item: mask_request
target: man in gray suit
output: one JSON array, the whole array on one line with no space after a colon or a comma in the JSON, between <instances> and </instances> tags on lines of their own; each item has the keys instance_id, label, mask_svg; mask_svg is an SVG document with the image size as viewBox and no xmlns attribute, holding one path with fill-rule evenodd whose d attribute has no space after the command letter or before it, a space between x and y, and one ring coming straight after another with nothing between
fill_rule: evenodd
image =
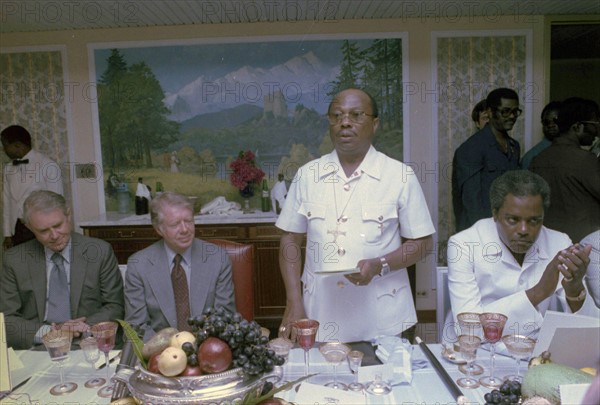
<instances>
[{"instance_id":1,"label":"man in gray suit","mask_svg":"<svg viewBox=\"0 0 600 405\"><path fill-rule=\"evenodd\" d=\"M41 337L51 329L71 329L78 335L89 330L90 326L100 322L122 318L124 310L123 295L123 283L116 258L110 245L102 240L86 237L71 231L71 214L62 195L46 190L39 190L31 193L24 203L24 223L34 234L36 239L24 243L5 252L0 280L0 311L5 314L8 345L16 349L29 349L32 345L41 343Z\"/></svg>"},{"instance_id":2,"label":"man in gray suit","mask_svg":"<svg viewBox=\"0 0 600 405\"><path fill-rule=\"evenodd\" d=\"M142 329L145 341L163 328L172 327L182 330L190 330L187 321L190 317L202 314L205 309L211 307L224 307L233 312L235 308L231 262L225 250L215 245L195 238L195 227L193 213L193 203L186 197L177 193L165 192L151 201L150 211L153 227L163 239L129 257L125 282L125 303L126 321L133 325Z\"/></svg>"}]
</instances>

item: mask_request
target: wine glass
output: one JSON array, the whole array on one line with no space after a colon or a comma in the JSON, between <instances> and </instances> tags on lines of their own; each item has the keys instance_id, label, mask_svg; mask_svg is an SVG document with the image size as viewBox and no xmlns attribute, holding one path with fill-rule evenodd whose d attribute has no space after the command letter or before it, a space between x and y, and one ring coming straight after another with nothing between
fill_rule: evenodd
<instances>
[{"instance_id":1,"label":"wine glass","mask_svg":"<svg viewBox=\"0 0 600 405\"><path fill-rule=\"evenodd\" d=\"M319 322L315 320L307 319L301 319L293 322L293 330L296 335L296 339L299 345L304 351L305 375L307 376L309 372L309 352L315 342L316 338L317 331L319 326Z\"/></svg>"},{"instance_id":2,"label":"wine glass","mask_svg":"<svg viewBox=\"0 0 600 405\"><path fill-rule=\"evenodd\" d=\"M319 348L319 350L326 360L333 365L334 373L334 381L326 383L325 386L336 389L347 390L346 384L337 382L337 366L344 360L345 360L348 354L351 350L350 346L339 342L329 342L322 344Z\"/></svg>"},{"instance_id":3,"label":"wine glass","mask_svg":"<svg viewBox=\"0 0 600 405\"><path fill-rule=\"evenodd\" d=\"M466 369L467 373L467 376L457 380L457 384L462 387L467 388L476 388L480 386L480 383L476 380L472 378L471 369L470 365L472 364L476 357L477 350L481 343L481 338L473 335L460 335L458 338L461 356L467 361L467 365Z\"/></svg>"},{"instance_id":4,"label":"wine glass","mask_svg":"<svg viewBox=\"0 0 600 405\"><path fill-rule=\"evenodd\" d=\"M490 344L490 358L491 362L490 371L490 375L480 378L480 383L486 387L491 388L496 388L500 387L502 383L501 379L494 376L495 366L495 345L501 338L504 326L508 318L504 315L499 313L483 313L479 315L483 329L485 338Z\"/></svg>"},{"instance_id":5,"label":"wine glass","mask_svg":"<svg viewBox=\"0 0 600 405\"><path fill-rule=\"evenodd\" d=\"M55 396L62 395L75 391L78 387L76 383L72 382L64 382L64 376L63 363L68 357L71 346L73 335L72 331L62 330L52 330L43 336L42 340L47 350L52 361L57 362L59 366L60 384L55 385L50 389L50 393Z\"/></svg>"},{"instance_id":6,"label":"wine glass","mask_svg":"<svg viewBox=\"0 0 600 405\"><path fill-rule=\"evenodd\" d=\"M469 312L458 313L457 317L458 323L461 330L461 334L475 336L481 339L483 338L483 329L479 317L479 313ZM482 374L484 370L482 366L474 361L469 364L459 366L459 371L465 374L468 374L472 376Z\"/></svg>"},{"instance_id":7,"label":"wine glass","mask_svg":"<svg viewBox=\"0 0 600 405\"><path fill-rule=\"evenodd\" d=\"M100 352L98 348L98 344L96 338L92 336L82 339L79 343L84 355L86 362L90 363L92 369L94 373L96 370L94 366L100 357ZM105 384L106 380L103 378L95 377L85 382L85 388L92 388L99 387Z\"/></svg>"},{"instance_id":8,"label":"wine glass","mask_svg":"<svg viewBox=\"0 0 600 405\"><path fill-rule=\"evenodd\" d=\"M105 354L105 366L107 370L106 374L107 376L107 381L110 381L109 359L109 352L115 347L116 334L118 327L118 323L109 321L107 322L102 322L92 326L91 331L93 335L96 339L99 350ZM97 392L100 397L111 397L113 388L112 384L109 384L105 387L104 387Z\"/></svg>"},{"instance_id":9,"label":"wine glass","mask_svg":"<svg viewBox=\"0 0 600 405\"><path fill-rule=\"evenodd\" d=\"M505 345L510 353L516 361L516 374L507 376L506 375L505 380L514 380L521 383L523 379L520 374L520 360L528 360L532 354L536 343L536 341L523 335L510 334L512 335L506 335L502 337L502 341Z\"/></svg>"},{"instance_id":10,"label":"wine glass","mask_svg":"<svg viewBox=\"0 0 600 405\"><path fill-rule=\"evenodd\" d=\"M355 381L348 385L348 389L352 391L362 391L364 387L361 383L358 382L358 370L361 365L364 354L363 352L357 350L353 350L348 353L347 357L351 371L355 376Z\"/></svg>"},{"instance_id":11,"label":"wine glass","mask_svg":"<svg viewBox=\"0 0 600 405\"><path fill-rule=\"evenodd\" d=\"M379 373L375 373L374 380L366 389L367 392L373 395L384 395L389 394L392 390L391 386L387 382L382 379L382 373L378 372Z\"/></svg>"}]
</instances>

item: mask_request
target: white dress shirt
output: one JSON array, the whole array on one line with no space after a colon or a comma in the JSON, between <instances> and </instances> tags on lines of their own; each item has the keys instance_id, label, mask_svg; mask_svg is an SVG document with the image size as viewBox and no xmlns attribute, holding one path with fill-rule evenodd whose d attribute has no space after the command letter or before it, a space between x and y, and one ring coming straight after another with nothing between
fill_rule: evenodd
<instances>
[{"instance_id":1,"label":"white dress shirt","mask_svg":"<svg viewBox=\"0 0 600 405\"><path fill-rule=\"evenodd\" d=\"M23 217L23 203L32 191L37 190L48 190L63 195L63 186L61 170L57 163L40 153L34 150L30 150L22 159L29 159L28 163L15 166L11 163L7 163L4 168L3 214L3 231L5 237L13 236L16 222L18 219Z\"/></svg>"},{"instance_id":2,"label":"white dress shirt","mask_svg":"<svg viewBox=\"0 0 600 405\"><path fill-rule=\"evenodd\" d=\"M543 227L535 243L527 252L522 266L518 264L513 255L500 239L493 217L478 221L471 227L451 237L448 243L448 284L453 316L456 323L456 315L462 312L496 312L504 314L508 317L504 330L504 334L516 333L526 335L534 334L541 326L546 311L554 299L558 299L559 304L565 312L571 312L565 298L565 294L561 284L562 274L557 284L555 295L544 300L536 308L529 300L525 291L536 285L541 278L547 266L559 251L572 245L570 238L566 234ZM591 300L586 300L579 314ZM445 328L454 327L446 321Z\"/></svg>"},{"instance_id":3,"label":"white dress shirt","mask_svg":"<svg viewBox=\"0 0 600 405\"><path fill-rule=\"evenodd\" d=\"M401 237L414 239L432 235L435 231L418 179L410 167L388 157L371 147L358 169L348 178L343 171L335 151L303 166L293 180L281 214L275 225L285 231L307 234L306 256L302 278L304 304L307 315L321 323L319 340L324 341L337 339L344 342L366 340L382 334L395 335L415 324L417 320L406 269L397 270L383 277L375 277L368 286L355 286L339 274L325 275L316 272L341 270L355 268L359 260L379 257L401 247ZM341 223L337 223L336 218L342 218Z\"/></svg>"}]
</instances>

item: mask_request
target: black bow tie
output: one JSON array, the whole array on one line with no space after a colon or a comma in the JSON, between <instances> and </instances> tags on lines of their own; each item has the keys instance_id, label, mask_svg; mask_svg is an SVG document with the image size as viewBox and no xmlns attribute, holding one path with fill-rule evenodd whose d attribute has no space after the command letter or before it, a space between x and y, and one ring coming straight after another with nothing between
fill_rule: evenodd
<instances>
[{"instance_id":1,"label":"black bow tie","mask_svg":"<svg viewBox=\"0 0 600 405\"><path fill-rule=\"evenodd\" d=\"M12 163L15 166L17 166L21 164L27 164L29 163L29 159L14 159Z\"/></svg>"}]
</instances>

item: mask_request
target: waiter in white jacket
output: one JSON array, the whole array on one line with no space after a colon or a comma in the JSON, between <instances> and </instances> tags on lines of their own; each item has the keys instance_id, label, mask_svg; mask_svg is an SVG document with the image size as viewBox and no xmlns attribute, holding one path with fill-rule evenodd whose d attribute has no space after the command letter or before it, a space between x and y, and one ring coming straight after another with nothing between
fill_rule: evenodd
<instances>
[{"instance_id":1,"label":"waiter in white jacket","mask_svg":"<svg viewBox=\"0 0 600 405\"><path fill-rule=\"evenodd\" d=\"M35 238L34 234L25 226L21 220L23 213L23 203L33 190L48 190L63 195L63 186L61 170L57 163L43 154L32 149L31 135L24 127L17 125L11 125L0 132L1 142L5 153L12 161L4 165L3 217L4 248L6 249Z\"/></svg>"}]
</instances>

